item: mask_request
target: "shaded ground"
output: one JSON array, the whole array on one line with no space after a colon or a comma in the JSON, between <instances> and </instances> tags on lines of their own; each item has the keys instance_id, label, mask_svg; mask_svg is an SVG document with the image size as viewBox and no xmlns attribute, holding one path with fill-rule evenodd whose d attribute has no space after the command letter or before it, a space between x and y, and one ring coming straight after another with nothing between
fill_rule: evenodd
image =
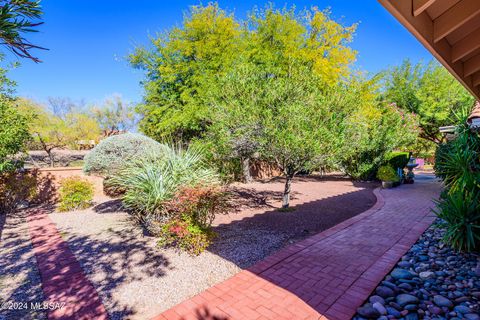
<instances>
[{"instance_id":1,"label":"shaded ground","mask_svg":"<svg viewBox=\"0 0 480 320\"><path fill-rule=\"evenodd\" d=\"M142 229L133 225L126 213L121 211L121 204L115 200L104 202L89 210L66 213L53 213L49 215L57 225L62 235L81 264L88 278L94 284L112 319L144 319L152 317L172 306L228 278L234 274L260 260L283 246L330 227L369 208L375 201L372 184L355 184L347 179L336 177L321 178L301 177L294 182L292 203L297 209L292 212L279 212L274 210L280 206L283 181L258 182L247 185L241 184L232 186L233 192L237 194L235 211L228 215L217 218L213 225L219 236L210 249L196 258L171 250L158 249L156 239L145 235ZM34 268L35 262L18 255L18 261L12 259L8 262L9 268ZM19 287L21 280L11 284L12 290L21 292L34 291L39 285L26 289ZM17 230L18 234L26 235L26 230ZM27 253L32 249L25 247Z\"/></svg>"},{"instance_id":2,"label":"shaded ground","mask_svg":"<svg viewBox=\"0 0 480 320\"><path fill-rule=\"evenodd\" d=\"M46 314L41 311L32 310L30 307L30 302L43 302L43 296L40 277L37 267L35 257L33 253L27 226L25 222L24 212L21 212L14 216L10 216L0 215L0 319L36 319L34 320L46 319Z\"/></svg>"}]
</instances>

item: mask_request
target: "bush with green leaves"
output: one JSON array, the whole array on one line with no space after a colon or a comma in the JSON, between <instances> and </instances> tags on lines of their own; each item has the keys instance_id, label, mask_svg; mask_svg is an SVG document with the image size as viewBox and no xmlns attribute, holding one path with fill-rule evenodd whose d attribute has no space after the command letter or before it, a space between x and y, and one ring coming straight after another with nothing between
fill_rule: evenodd
<instances>
[{"instance_id":1,"label":"bush with green leaves","mask_svg":"<svg viewBox=\"0 0 480 320\"><path fill-rule=\"evenodd\" d=\"M143 157L146 153L158 154L162 154L168 147L152 139L140 134L128 133L109 137L101 141L90 153L85 156L84 172L91 174L95 174L104 176L108 176L126 167L130 161L132 161L139 157Z\"/></svg>"},{"instance_id":2,"label":"bush with green leaves","mask_svg":"<svg viewBox=\"0 0 480 320\"><path fill-rule=\"evenodd\" d=\"M409 152L391 152L386 155L385 160L385 161L395 169L404 169L408 163L409 162L411 153Z\"/></svg>"},{"instance_id":3,"label":"bush with green leaves","mask_svg":"<svg viewBox=\"0 0 480 320\"><path fill-rule=\"evenodd\" d=\"M216 215L228 211L227 195L220 189L220 177L214 170L210 169L204 160L203 150L198 148L183 149L179 147L165 149L161 154L147 153L142 157L132 160L125 168L114 173L108 180L109 187L123 190L122 200L125 208L130 211L135 219L142 224L153 234L161 238L161 243L166 246L174 245L194 254L201 252L208 244L208 234L210 225ZM187 234L171 232L170 227L177 224L189 227L184 230Z\"/></svg>"},{"instance_id":4,"label":"bush with green leaves","mask_svg":"<svg viewBox=\"0 0 480 320\"><path fill-rule=\"evenodd\" d=\"M457 250L472 251L480 251L480 138L478 133L471 131L465 123L457 127L457 135L455 139L439 146L436 153L435 171L437 176L442 178L446 188L437 204L436 214L446 222L447 231L444 240Z\"/></svg>"},{"instance_id":5,"label":"bush with green leaves","mask_svg":"<svg viewBox=\"0 0 480 320\"><path fill-rule=\"evenodd\" d=\"M78 176L74 176L65 179L61 181L59 191L59 200L58 211L64 212L72 210L85 209L91 206L93 198L94 192L94 188L92 183Z\"/></svg>"},{"instance_id":6,"label":"bush with green leaves","mask_svg":"<svg viewBox=\"0 0 480 320\"><path fill-rule=\"evenodd\" d=\"M382 165L378 170L377 174L377 178L381 180L381 181L390 182L398 182L400 179L398 175L393 167L389 165Z\"/></svg>"},{"instance_id":7,"label":"bush with green leaves","mask_svg":"<svg viewBox=\"0 0 480 320\"><path fill-rule=\"evenodd\" d=\"M154 216L160 220L164 221L171 217L163 204L171 200L182 187L193 186L204 184L209 185L219 185L220 181L217 173L206 165L203 156L203 150L196 148L190 148L185 150L179 147L165 148L161 154L155 153L147 153L142 156L130 161L126 167L113 174L108 181L108 185L114 188L119 188L125 190L124 194L122 198L125 207L131 211L141 221L150 216Z\"/></svg>"},{"instance_id":8,"label":"bush with green leaves","mask_svg":"<svg viewBox=\"0 0 480 320\"><path fill-rule=\"evenodd\" d=\"M16 162L13 160L13 156L22 150L25 144L30 137L28 126L27 118L20 114L10 101L0 96L0 172L15 170L16 166Z\"/></svg>"}]
</instances>

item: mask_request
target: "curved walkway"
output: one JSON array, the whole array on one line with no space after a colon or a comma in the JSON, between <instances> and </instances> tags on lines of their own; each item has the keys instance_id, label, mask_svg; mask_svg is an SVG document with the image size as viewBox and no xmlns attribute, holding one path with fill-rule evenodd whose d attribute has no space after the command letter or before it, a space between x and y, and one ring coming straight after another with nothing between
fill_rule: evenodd
<instances>
[{"instance_id":1,"label":"curved walkway","mask_svg":"<svg viewBox=\"0 0 480 320\"><path fill-rule=\"evenodd\" d=\"M156 320L175 319L340 319L349 319L355 314L356 310L401 257L436 218L431 212L432 198L437 198L441 187L432 176L424 175L418 177L415 185L406 185L390 190L376 190L377 202L375 206L363 213L341 223L334 227L281 250L253 266L166 311L155 318Z\"/></svg>"}]
</instances>

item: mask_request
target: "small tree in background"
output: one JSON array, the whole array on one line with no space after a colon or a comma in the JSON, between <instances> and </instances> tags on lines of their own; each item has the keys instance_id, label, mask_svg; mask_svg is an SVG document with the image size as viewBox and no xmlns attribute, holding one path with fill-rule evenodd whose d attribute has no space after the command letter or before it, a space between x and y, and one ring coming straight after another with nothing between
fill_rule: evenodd
<instances>
[{"instance_id":1,"label":"small tree in background","mask_svg":"<svg viewBox=\"0 0 480 320\"><path fill-rule=\"evenodd\" d=\"M393 68L385 73L383 99L387 104L394 103L405 112L414 113L419 116L420 133L419 137L436 144L444 143L444 137L439 131L439 127L443 126L452 125L451 120L455 114L466 108L470 108L474 102L473 96L441 65L433 61L426 65L420 63L413 65L409 60L405 60L401 65Z\"/></svg>"},{"instance_id":2,"label":"small tree in background","mask_svg":"<svg viewBox=\"0 0 480 320\"><path fill-rule=\"evenodd\" d=\"M46 107L27 99L19 99L16 103L18 110L28 118L28 122L29 130L33 139L34 144L47 153L50 161L50 166L54 167L55 161L53 150L66 147L76 148L78 140L98 140L100 129L96 121L84 114L75 112L71 112L64 115L64 118L59 117L50 112Z\"/></svg>"},{"instance_id":3,"label":"small tree in background","mask_svg":"<svg viewBox=\"0 0 480 320\"><path fill-rule=\"evenodd\" d=\"M122 100L121 96L114 96L105 100L104 104L100 106L96 106L91 109L93 116L97 121L100 127L103 132L103 136L107 137L123 132L131 130L136 126L136 115L134 106L131 104Z\"/></svg>"}]
</instances>

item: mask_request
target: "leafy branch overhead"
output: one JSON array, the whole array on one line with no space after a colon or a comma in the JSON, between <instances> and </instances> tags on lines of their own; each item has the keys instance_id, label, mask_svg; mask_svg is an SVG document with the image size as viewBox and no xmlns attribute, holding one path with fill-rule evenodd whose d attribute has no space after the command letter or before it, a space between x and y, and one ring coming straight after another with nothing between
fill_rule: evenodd
<instances>
[{"instance_id":1,"label":"leafy branch overhead","mask_svg":"<svg viewBox=\"0 0 480 320\"><path fill-rule=\"evenodd\" d=\"M23 36L27 33L38 32L37 27L43 23L40 19L43 13L40 5L40 1L24 0L0 0L0 43L5 46L16 55L22 58L27 58L32 60L35 62L41 62L41 60L30 53L31 49L39 49L46 50L46 49L37 45L33 44Z\"/></svg>"}]
</instances>

